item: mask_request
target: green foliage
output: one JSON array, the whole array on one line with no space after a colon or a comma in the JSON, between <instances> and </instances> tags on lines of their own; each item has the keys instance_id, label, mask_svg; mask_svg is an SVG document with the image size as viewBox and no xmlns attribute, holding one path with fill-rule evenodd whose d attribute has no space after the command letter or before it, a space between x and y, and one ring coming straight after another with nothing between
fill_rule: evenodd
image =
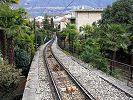
<instances>
[{"instance_id":1,"label":"green foliage","mask_svg":"<svg viewBox=\"0 0 133 100\"><path fill-rule=\"evenodd\" d=\"M19 0L1 0L1 2L6 3L12 4L13 3L18 4L19 2Z\"/></svg>"},{"instance_id":2,"label":"green foliage","mask_svg":"<svg viewBox=\"0 0 133 100\"><path fill-rule=\"evenodd\" d=\"M0 2L0 17L1 15L0 20L1 23L0 24L1 29L6 30L7 27L9 30L10 26L11 28L15 26L16 27L18 25L23 25L25 22L25 17L24 16L26 15L26 11L22 8L16 9L15 10L10 8L8 5L4 4L1 4ZM19 32L18 30L17 32Z\"/></svg>"},{"instance_id":3,"label":"green foliage","mask_svg":"<svg viewBox=\"0 0 133 100\"><path fill-rule=\"evenodd\" d=\"M41 45L42 44L44 43L44 39L47 35L48 37L49 35L46 30L42 29L37 29L36 33L37 37L37 44ZM50 38L49 36L48 38Z\"/></svg>"},{"instance_id":4,"label":"green foliage","mask_svg":"<svg viewBox=\"0 0 133 100\"><path fill-rule=\"evenodd\" d=\"M116 23L125 24L129 24L129 21L133 20L133 5L132 7L133 3L133 0L118 0L111 5L113 6L108 6L104 11L102 15L102 21L101 19L102 24L111 23Z\"/></svg>"},{"instance_id":5,"label":"green foliage","mask_svg":"<svg viewBox=\"0 0 133 100\"><path fill-rule=\"evenodd\" d=\"M8 5L0 3L0 17L1 15L0 20L0 29L3 29L8 27L12 24L10 22L15 20L14 18L13 20L14 14L14 13L12 9L10 9L10 7ZM10 23L7 23L8 22Z\"/></svg>"},{"instance_id":6,"label":"green foliage","mask_svg":"<svg viewBox=\"0 0 133 100\"><path fill-rule=\"evenodd\" d=\"M11 4L12 3L18 4L19 2L19 0L10 0Z\"/></svg>"},{"instance_id":7,"label":"green foliage","mask_svg":"<svg viewBox=\"0 0 133 100\"><path fill-rule=\"evenodd\" d=\"M132 33L133 31L133 0L117 0L117 1L110 6L109 6L103 11L102 18L99 22L100 23L96 23L91 26L89 25L84 26L83 29L84 33L82 36L78 35L78 38L75 38L75 37L70 40L73 40L74 38L74 46L78 51L78 55L81 55L81 58L88 63L90 63L94 66L104 71L108 71L108 66L107 61L102 53L107 50L112 51L113 55L112 57L114 61L116 56L116 51L118 51L121 47L127 54L127 49L130 44L132 47L131 43L132 39L133 39L130 33ZM67 28L62 31L62 36L67 37L67 40L70 33L71 34L72 29L68 24ZM119 72L116 70L112 72L113 76L118 77ZM131 49L130 51L132 51Z\"/></svg>"},{"instance_id":8,"label":"green foliage","mask_svg":"<svg viewBox=\"0 0 133 100\"><path fill-rule=\"evenodd\" d=\"M15 47L15 58L16 66L20 68L24 67L28 67L30 64L31 58L29 54L24 50L18 47Z\"/></svg>"},{"instance_id":9,"label":"green foliage","mask_svg":"<svg viewBox=\"0 0 133 100\"><path fill-rule=\"evenodd\" d=\"M13 37L17 37L15 36L18 35L18 34L28 30L29 29L26 25L27 23L26 16L25 18L26 13L25 9L21 8L17 9L11 9L8 5L0 3L0 29L4 30L4 34L7 34L7 38Z\"/></svg>"},{"instance_id":10,"label":"green foliage","mask_svg":"<svg viewBox=\"0 0 133 100\"><path fill-rule=\"evenodd\" d=\"M19 79L20 75L20 71L19 70L14 68L14 67L11 66L6 64L7 65L4 65L0 64L0 86L6 87L7 88L12 84L14 83Z\"/></svg>"},{"instance_id":11,"label":"green foliage","mask_svg":"<svg viewBox=\"0 0 133 100\"><path fill-rule=\"evenodd\" d=\"M54 27L53 19L52 17L50 21L47 14L47 12L44 17L43 26L43 33L40 34L43 34L43 39L42 38L41 36L41 41L42 39L43 41L44 37L46 37L46 34L49 39L50 39L53 33L54 30L55 32ZM37 36L40 37L40 36L41 35Z\"/></svg>"},{"instance_id":12,"label":"green foliage","mask_svg":"<svg viewBox=\"0 0 133 100\"><path fill-rule=\"evenodd\" d=\"M77 39L74 41L74 46L76 50L76 53L79 55L81 55L82 51L84 51L84 48L85 44L84 46L84 41Z\"/></svg>"},{"instance_id":13,"label":"green foliage","mask_svg":"<svg viewBox=\"0 0 133 100\"><path fill-rule=\"evenodd\" d=\"M61 37L63 40L66 39L67 35L68 37L68 29L65 28L65 30L64 28L62 32L60 32Z\"/></svg>"},{"instance_id":14,"label":"green foliage","mask_svg":"<svg viewBox=\"0 0 133 100\"><path fill-rule=\"evenodd\" d=\"M88 45L95 48L95 47L98 48L96 47L100 48L100 45L98 39L93 37L90 37L85 40L85 45Z\"/></svg>"},{"instance_id":15,"label":"green foliage","mask_svg":"<svg viewBox=\"0 0 133 100\"><path fill-rule=\"evenodd\" d=\"M30 38L33 42L35 39L35 34L30 34Z\"/></svg>"},{"instance_id":16,"label":"green foliage","mask_svg":"<svg viewBox=\"0 0 133 100\"><path fill-rule=\"evenodd\" d=\"M122 73L123 72L119 69L115 69L113 70L111 75L116 78L119 79Z\"/></svg>"},{"instance_id":17,"label":"green foliage","mask_svg":"<svg viewBox=\"0 0 133 100\"><path fill-rule=\"evenodd\" d=\"M28 53L32 55L33 54L34 54L35 50L34 46L35 48L34 41L34 34L29 35L25 33L21 33L20 35L19 33L16 39L16 45L22 49L23 49L28 52Z\"/></svg>"},{"instance_id":18,"label":"green foliage","mask_svg":"<svg viewBox=\"0 0 133 100\"><path fill-rule=\"evenodd\" d=\"M70 40L73 40L74 39L77 34L78 36L78 32L76 26L73 24L68 24L65 29L61 32L61 35L65 37L66 39L70 38Z\"/></svg>"},{"instance_id":19,"label":"green foliage","mask_svg":"<svg viewBox=\"0 0 133 100\"><path fill-rule=\"evenodd\" d=\"M51 18L51 24L50 22L52 31L54 31L53 28L54 30L54 25L53 18Z\"/></svg>"},{"instance_id":20,"label":"green foliage","mask_svg":"<svg viewBox=\"0 0 133 100\"><path fill-rule=\"evenodd\" d=\"M43 24L43 28L49 32L51 28L51 26L49 22L48 16L49 15L45 14Z\"/></svg>"},{"instance_id":21,"label":"green foliage","mask_svg":"<svg viewBox=\"0 0 133 100\"><path fill-rule=\"evenodd\" d=\"M119 26L117 25L113 25L113 24L109 26L107 25L106 29L102 29L104 30L102 31L106 31L105 34L108 34L109 31L111 31L115 34L112 34L112 37L110 33L110 36L108 36L104 37L107 38L107 42L103 42L106 43L107 43L106 47L108 47L109 44L109 49L115 51L113 50L117 50L121 47L125 49L130 44L129 41L129 39L131 43L132 41L132 39L130 40L128 32L133 33L133 0L118 0L111 5L113 6L108 6L103 12L102 16L102 20L100 21L100 25L103 26L103 24L112 24L110 23L122 24L120 25ZM127 33L121 30L124 29L125 28L127 31ZM114 42L111 42L114 40L110 40L113 39L113 38L115 39ZM122 28L121 25L122 25L125 27L123 28ZM107 30L107 28L108 28L110 29ZM111 28L112 26L112 30Z\"/></svg>"},{"instance_id":22,"label":"green foliage","mask_svg":"<svg viewBox=\"0 0 133 100\"><path fill-rule=\"evenodd\" d=\"M100 49L95 47L95 48L90 46L86 46L85 49L81 55L81 58L86 62L91 64L95 67L101 70L106 72L107 70L107 61L100 52Z\"/></svg>"},{"instance_id":23,"label":"green foliage","mask_svg":"<svg viewBox=\"0 0 133 100\"><path fill-rule=\"evenodd\" d=\"M95 48L99 47L100 49L100 45L99 42L97 38L93 37L90 36L90 37L83 38L83 36L81 39L77 39L74 41L74 45L76 49L77 49L79 54L77 55L80 55L85 49L85 47L89 45L89 46L94 48L97 47ZM87 39L86 40L86 38L87 38Z\"/></svg>"},{"instance_id":24,"label":"green foliage","mask_svg":"<svg viewBox=\"0 0 133 100\"><path fill-rule=\"evenodd\" d=\"M94 27L89 25L85 25L83 28L85 34L89 35L93 35L91 34L94 33Z\"/></svg>"},{"instance_id":25,"label":"green foliage","mask_svg":"<svg viewBox=\"0 0 133 100\"><path fill-rule=\"evenodd\" d=\"M9 62L10 64L14 64L14 53L13 55L14 51L13 53L14 47L14 42L15 38L19 33L23 33L24 31L28 31L23 29L27 29L27 25L26 27L27 21L25 19L26 12L23 8L15 9L11 9L10 6L4 3L0 3L0 30L1 30L4 32L0 34L3 34L3 36L6 36L3 41L6 41L3 43L3 47L5 47L5 48L1 49L4 51L8 51L10 53L8 59L9 57ZM11 48L9 49L6 48L6 47L6 43L11 46L7 46ZM10 42L11 43L8 43L9 41L6 40L10 40ZM7 56L5 52L5 55L3 54L5 57L6 55Z\"/></svg>"},{"instance_id":26,"label":"green foliage","mask_svg":"<svg viewBox=\"0 0 133 100\"><path fill-rule=\"evenodd\" d=\"M118 49L123 48L127 53L127 48L130 44L130 40L129 38L130 34L125 32L127 31L125 29L122 25L116 24L106 24L104 25L97 26L97 25L88 26L90 25L84 26L84 31L87 36L88 37L82 38L84 37L80 38L80 37L76 39L74 44L78 51L78 55L81 55L82 59L87 62L92 64L94 66L104 71L107 71L107 61L102 53L102 51L106 50L110 50L116 52Z\"/></svg>"},{"instance_id":27,"label":"green foliage","mask_svg":"<svg viewBox=\"0 0 133 100\"><path fill-rule=\"evenodd\" d=\"M100 34L100 42L103 47L102 48L106 50L116 51L121 48L123 48L125 51L130 43L129 36L131 34L126 33L126 32L125 28L121 25L115 24L106 24L108 25L101 26L100 30L101 30L99 34Z\"/></svg>"},{"instance_id":28,"label":"green foliage","mask_svg":"<svg viewBox=\"0 0 133 100\"><path fill-rule=\"evenodd\" d=\"M132 33L133 31L133 20L129 21L129 25L128 23L126 27L127 28L128 32ZM132 35L133 37L133 34Z\"/></svg>"},{"instance_id":29,"label":"green foliage","mask_svg":"<svg viewBox=\"0 0 133 100\"><path fill-rule=\"evenodd\" d=\"M77 36L77 38L75 38L74 44L76 49L80 52L83 52L86 46L88 45L95 48L96 46L96 48L99 47L100 49L100 42L99 44L100 39L98 34L95 33L97 28L98 27L94 26L86 25L86 27L85 25L83 29L85 33L82 34Z\"/></svg>"}]
</instances>

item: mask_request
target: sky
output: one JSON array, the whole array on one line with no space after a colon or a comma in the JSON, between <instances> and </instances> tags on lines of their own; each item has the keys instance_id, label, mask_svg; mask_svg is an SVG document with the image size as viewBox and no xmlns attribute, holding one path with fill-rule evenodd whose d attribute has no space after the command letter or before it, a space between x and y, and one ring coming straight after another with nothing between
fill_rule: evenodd
<instances>
[{"instance_id":1,"label":"sky","mask_svg":"<svg viewBox=\"0 0 133 100\"><path fill-rule=\"evenodd\" d=\"M51 14L56 13L61 13L65 12L74 8L74 6L87 6L95 8L104 8L108 5L110 5L115 1L117 0L19 0L19 4L17 5L13 5L14 8L23 7L26 9L30 17L31 16L37 16L44 15L44 13L47 9L47 12ZM67 7L67 9L64 8Z\"/></svg>"}]
</instances>

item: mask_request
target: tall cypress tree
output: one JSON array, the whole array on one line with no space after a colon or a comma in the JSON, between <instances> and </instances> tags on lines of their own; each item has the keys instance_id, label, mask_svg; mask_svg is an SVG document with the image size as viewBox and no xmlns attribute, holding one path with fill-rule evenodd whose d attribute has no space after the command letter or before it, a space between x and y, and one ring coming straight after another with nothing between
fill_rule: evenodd
<instances>
[{"instance_id":1,"label":"tall cypress tree","mask_svg":"<svg viewBox=\"0 0 133 100\"><path fill-rule=\"evenodd\" d=\"M49 31L50 29L50 25L47 13L46 13L44 17L43 25L44 29Z\"/></svg>"}]
</instances>

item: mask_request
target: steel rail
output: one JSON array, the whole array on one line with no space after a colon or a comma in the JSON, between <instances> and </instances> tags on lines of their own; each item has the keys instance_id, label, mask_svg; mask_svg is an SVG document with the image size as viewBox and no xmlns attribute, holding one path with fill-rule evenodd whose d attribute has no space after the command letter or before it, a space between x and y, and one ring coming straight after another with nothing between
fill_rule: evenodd
<instances>
[{"instance_id":1,"label":"steel rail","mask_svg":"<svg viewBox=\"0 0 133 100\"><path fill-rule=\"evenodd\" d=\"M59 59L56 57L51 48L50 47L51 51L51 52L53 56L56 60L60 66L61 67L65 70L68 75L79 88L83 91L87 98L87 100L96 100L83 86L73 75L69 72Z\"/></svg>"},{"instance_id":2,"label":"steel rail","mask_svg":"<svg viewBox=\"0 0 133 100\"><path fill-rule=\"evenodd\" d=\"M44 60L48 74L50 78L53 85L56 96L57 97L53 97L57 100L63 100L60 93L58 88L54 79L51 71L50 70L46 56L46 49L49 44L55 40L51 40L46 46L44 49L44 53L43 51L44 55L43 53L44 57Z\"/></svg>"}]
</instances>

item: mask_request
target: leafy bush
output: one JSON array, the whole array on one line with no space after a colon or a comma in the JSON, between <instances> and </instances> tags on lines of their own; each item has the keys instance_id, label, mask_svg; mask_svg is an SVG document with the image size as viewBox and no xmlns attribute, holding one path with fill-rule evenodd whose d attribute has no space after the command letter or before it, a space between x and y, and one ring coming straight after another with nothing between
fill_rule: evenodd
<instances>
[{"instance_id":1,"label":"leafy bush","mask_svg":"<svg viewBox=\"0 0 133 100\"><path fill-rule=\"evenodd\" d=\"M78 39L74 41L74 45L77 55L79 55L83 52L85 45L83 44L85 44L83 40L80 40Z\"/></svg>"},{"instance_id":2,"label":"leafy bush","mask_svg":"<svg viewBox=\"0 0 133 100\"><path fill-rule=\"evenodd\" d=\"M15 47L15 58L16 66L20 68L29 66L30 64L31 59L29 54L24 50L19 48L20 47Z\"/></svg>"},{"instance_id":3,"label":"leafy bush","mask_svg":"<svg viewBox=\"0 0 133 100\"><path fill-rule=\"evenodd\" d=\"M17 69L16 69L13 67L9 65L4 65L0 64L0 86L3 86L7 88L12 84L16 82L20 77L20 71Z\"/></svg>"},{"instance_id":4,"label":"leafy bush","mask_svg":"<svg viewBox=\"0 0 133 100\"><path fill-rule=\"evenodd\" d=\"M81 55L81 57L85 62L90 63L95 67L101 70L106 72L107 70L107 61L102 55L98 47L97 49L95 46L95 48L88 46L86 46L85 49Z\"/></svg>"},{"instance_id":5,"label":"leafy bush","mask_svg":"<svg viewBox=\"0 0 133 100\"><path fill-rule=\"evenodd\" d=\"M119 69L115 69L113 70L111 75L116 78L119 79L121 75L122 71Z\"/></svg>"},{"instance_id":6,"label":"leafy bush","mask_svg":"<svg viewBox=\"0 0 133 100\"><path fill-rule=\"evenodd\" d=\"M72 42L77 34L78 36L78 32L76 26L73 24L67 24L66 29L65 27L61 33L62 37L67 38L65 39L69 39L69 37Z\"/></svg>"},{"instance_id":7,"label":"leafy bush","mask_svg":"<svg viewBox=\"0 0 133 100\"><path fill-rule=\"evenodd\" d=\"M89 36L93 34L94 32L94 26L86 25L83 27L83 29L86 35L87 34Z\"/></svg>"},{"instance_id":8,"label":"leafy bush","mask_svg":"<svg viewBox=\"0 0 133 100\"><path fill-rule=\"evenodd\" d=\"M27 75L28 73L31 60L31 58L29 54L24 50L19 48L20 47L15 47L15 61L16 65L18 68L22 68L22 73L23 75Z\"/></svg>"}]
</instances>

